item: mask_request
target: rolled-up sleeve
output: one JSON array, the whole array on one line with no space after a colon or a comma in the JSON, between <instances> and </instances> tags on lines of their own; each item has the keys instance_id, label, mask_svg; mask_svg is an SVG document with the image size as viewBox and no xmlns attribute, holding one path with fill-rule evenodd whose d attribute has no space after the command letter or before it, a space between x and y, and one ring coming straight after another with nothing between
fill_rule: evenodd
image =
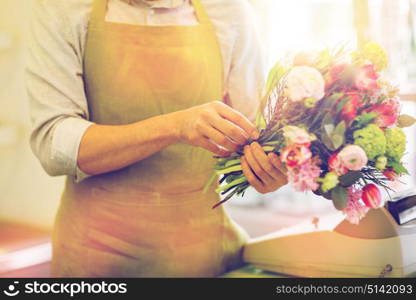
<instances>
[{"instance_id":1,"label":"rolled-up sleeve","mask_svg":"<svg viewBox=\"0 0 416 300\"><path fill-rule=\"evenodd\" d=\"M35 0L33 5L31 26L28 41L28 54L26 68L26 81L31 111L32 128L30 142L33 151L47 173L53 176L64 175L73 175L79 180L88 176L77 167L77 160L79 147L82 137L89 126L93 124L89 121L88 108L82 78L82 56L80 42L81 38L77 37L72 30L64 10L61 6L66 1Z\"/></svg>"},{"instance_id":2,"label":"rolled-up sleeve","mask_svg":"<svg viewBox=\"0 0 416 300\"><path fill-rule=\"evenodd\" d=\"M236 37L233 46L230 69L226 85L228 96L232 106L247 116L247 117L254 122L262 95L265 82L265 72L264 51L261 46L255 15L253 11L253 7L246 1L239 1L239 5L234 13L236 17L234 26Z\"/></svg>"}]
</instances>

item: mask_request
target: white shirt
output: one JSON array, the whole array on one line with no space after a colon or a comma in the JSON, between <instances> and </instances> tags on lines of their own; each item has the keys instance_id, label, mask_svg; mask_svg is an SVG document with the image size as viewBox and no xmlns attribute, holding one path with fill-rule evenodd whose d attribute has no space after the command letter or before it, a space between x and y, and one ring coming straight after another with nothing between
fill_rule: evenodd
<instances>
[{"instance_id":1,"label":"white shirt","mask_svg":"<svg viewBox=\"0 0 416 300\"><path fill-rule=\"evenodd\" d=\"M33 127L30 142L33 150L47 173L53 176L62 175L75 176L78 181L88 176L76 166L80 141L85 132L92 123L89 119L88 105L84 90L83 73L83 57L89 18L93 0L34 0L33 15L31 29L27 67L27 88L31 106L31 114ZM262 54L251 7L247 0L200 0L215 27L221 50L224 65L225 89L224 94L228 94L233 107L254 120L264 84L264 74ZM197 21L194 10L189 0L108 0L106 21L143 25L195 25Z\"/></svg>"}]
</instances>

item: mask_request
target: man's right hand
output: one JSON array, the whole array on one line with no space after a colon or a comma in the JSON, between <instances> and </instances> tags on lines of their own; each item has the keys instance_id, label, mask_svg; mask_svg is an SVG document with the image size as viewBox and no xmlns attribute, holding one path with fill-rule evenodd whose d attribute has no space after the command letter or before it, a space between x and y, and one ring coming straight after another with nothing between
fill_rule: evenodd
<instances>
[{"instance_id":1,"label":"man's right hand","mask_svg":"<svg viewBox=\"0 0 416 300\"><path fill-rule=\"evenodd\" d=\"M225 157L234 152L247 143L249 138L257 139L259 134L254 124L247 119L244 115L221 102L217 101L194 107L174 113L175 124L178 124L177 133L179 140L191 145L204 148L219 156Z\"/></svg>"}]
</instances>

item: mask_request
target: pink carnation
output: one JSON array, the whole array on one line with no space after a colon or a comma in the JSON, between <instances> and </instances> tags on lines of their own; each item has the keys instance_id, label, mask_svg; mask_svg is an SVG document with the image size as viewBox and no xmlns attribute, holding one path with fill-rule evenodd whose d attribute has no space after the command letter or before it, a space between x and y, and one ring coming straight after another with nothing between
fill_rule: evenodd
<instances>
[{"instance_id":1,"label":"pink carnation","mask_svg":"<svg viewBox=\"0 0 416 300\"><path fill-rule=\"evenodd\" d=\"M320 177L321 170L317 164L317 162L312 159L305 162L305 163L294 168L288 168L288 181L292 183L293 188L298 191L315 191L320 187L316 180Z\"/></svg>"},{"instance_id":2,"label":"pink carnation","mask_svg":"<svg viewBox=\"0 0 416 300\"><path fill-rule=\"evenodd\" d=\"M362 191L352 186L348 188L348 200L347 205L343 212L346 215L346 219L353 224L359 224L360 220L365 217L369 210L369 208L365 206L361 199L362 195Z\"/></svg>"}]
</instances>

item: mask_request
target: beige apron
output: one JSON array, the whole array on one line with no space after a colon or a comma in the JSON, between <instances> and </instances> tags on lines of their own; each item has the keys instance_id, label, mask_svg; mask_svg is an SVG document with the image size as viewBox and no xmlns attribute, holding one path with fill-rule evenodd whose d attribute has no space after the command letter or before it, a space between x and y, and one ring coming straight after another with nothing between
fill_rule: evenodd
<instances>
[{"instance_id":1,"label":"beige apron","mask_svg":"<svg viewBox=\"0 0 416 300\"><path fill-rule=\"evenodd\" d=\"M222 207L210 209L218 200L214 183L206 194L201 191L212 173L214 162L212 154L207 151L184 144L178 144L169 147L146 159L118 171L91 177L79 183L75 183L73 177L68 177L56 220L53 241L52 275L70 277L203 277L216 276L241 264L241 251L248 235L230 219ZM140 26L105 22L107 0L95 0L92 11L86 45L84 68L85 89L92 121L101 124L126 124L198 105L223 98L223 68L221 55L214 28L199 0L192 0L199 22L198 26Z\"/></svg>"}]
</instances>

